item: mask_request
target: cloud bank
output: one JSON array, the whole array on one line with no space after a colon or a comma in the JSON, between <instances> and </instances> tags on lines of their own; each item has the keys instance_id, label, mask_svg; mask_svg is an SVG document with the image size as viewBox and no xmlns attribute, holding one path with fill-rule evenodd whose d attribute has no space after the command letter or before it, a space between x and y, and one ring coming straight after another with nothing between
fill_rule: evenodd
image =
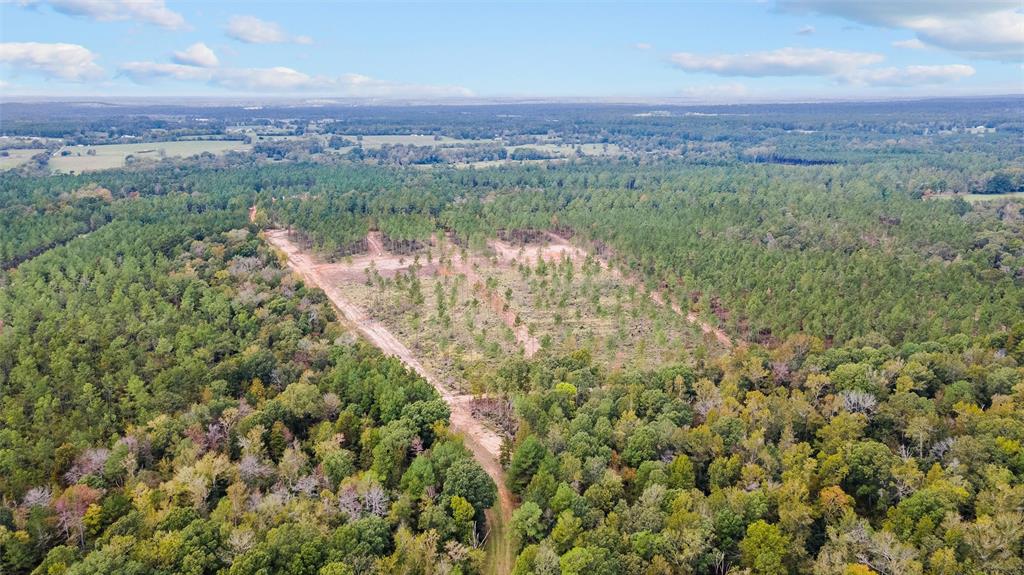
<instances>
[{"instance_id":1,"label":"cloud bank","mask_svg":"<svg viewBox=\"0 0 1024 575\"><path fill-rule=\"evenodd\" d=\"M975 75L975 69L967 65L918 65L914 66L878 68L874 69L858 70L841 78L846 82L863 85L893 87L905 87L941 84L959 80Z\"/></svg>"},{"instance_id":2,"label":"cloud bank","mask_svg":"<svg viewBox=\"0 0 1024 575\"><path fill-rule=\"evenodd\" d=\"M470 90L459 86L410 84L382 80L359 74L346 74L335 77L310 75L292 68L282 66L259 68L204 66L197 63L187 64L178 56L185 55L186 51L175 54L175 63L144 61L126 62L119 67L120 73L137 83L144 84L165 80L203 82L209 85L240 92L261 93L279 93L312 92L342 97L382 98L445 97L464 97L473 95Z\"/></svg>"},{"instance_id":3,"label":"cloud bank","mask_svg":"<svg viewBox=\"0 0 1024 575\"><path fill-rule=\"evenodd\" d=\"M887 28L912 30L922 43L956 52L969 57L1005 61L1021 61L1024 57L1024 16L1020 0L945 0L911 1L819 0L779 0L778 7L783 11L835 16L863 24Z\"/></svg>"},{"instance_id":4,"label":"cloud bank","mask_svg":"<svg viewBox=\"0 0 1024 575\"><path fill-rule=\"evenodd\" d=\"M186 21L182 15L167 8L163 0L21 0L24 6L47 5L57 12L72 16L83 17L105 22L118 21L135 21L173 30L186 28Z\"/></svg>"},{"instance_id":5,"label":"cloud bank","mask_svg":"<svg viewBox=\"0 0 1024 575\"><path fill-rule=\"evenodd\" d=\"M839 74L865 66L881 62L884 58L881 54L804 48L783 48L771 51L745 53L704 55L684 52L672 54L670 58L676 67L689 72L704 72L724 76L748 76L753 77L776 76L827 76Z\"/></svg>"},{"instance_id":6,"label":"cloud bank","mask_svg":"<svg viewBox=\"0 0 1024 575\"><path fill-rule=\"evenodd\" d=\"M34 71L50 78L79 82L101 78L105 75L104 71L95 61L97 56L85 47L76 44L58 43L13 42L11 43L0 43L0 61L17 69Z\"/></svg>"},{"instance_id":7,"label":"cloud bank","mask_svg":"<svg viewBox=\"0 0 1024 575\"><path fill-rule=\"evenodd\" d=\"M796 48L783 48L778 50L759 52L703 55L690 53L678 53L671 55L670 60L676 67L688 72L706 73L730 77L742 76L751 77L814 76L831 78L841 83L866 86L906 87L947 83L975 75L975 69L967 65L922 65L899 67L874 68L870 67L883 61L884 55L872 53Z\"/></svg>"}]
</instances>

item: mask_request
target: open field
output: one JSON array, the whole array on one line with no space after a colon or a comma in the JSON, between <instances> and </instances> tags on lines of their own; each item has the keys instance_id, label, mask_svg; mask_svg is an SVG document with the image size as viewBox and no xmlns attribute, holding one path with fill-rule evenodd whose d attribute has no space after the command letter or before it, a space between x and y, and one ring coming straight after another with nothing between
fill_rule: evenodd
<instances>
[{"instance_id":1,"label":"open field","mask_svg":"<svg viewBox=\"0 0 1024 575\"><path fill-rule=\"evenodd\" d=\"M359 136L343 135L348 139L360 141L363 147L369 149L375 149L387 145L410 145L421 146L452 145L461 146L490 145L501 143L500 140L482 139L458 139L445 136L419 135L365 135L358 140ZM510 153L517 149L525 148L532 149L560 156L569 157L575 154L577 146L568 144L544 143L524 144L506 146ZM615 144L587 143L578 146L585 155L596 156L613 156L621 153L621 148Z\"/></svg>"},{"instance_id":2,"label":"open field","mask_svg":"<svg viewBox=\"0 0 1024 575\"><path fill-rule=\"evenodd\" d=\"M471 162L464 162L451 165L457 169L467 169L471 168L478 169L482 169L507 165L535 165L563 163L568 159L564 157L549 159L538 159L516 160L507 159L501 160L486 160ZM433 166L427 165L421 167L428 168Z\"/></svg>"},{"instance_id":3,"label":"open field","mask_svg":"<svg viewBox=\"0 0 1024 575\"><path fill-rule=\"evenodd\" d=\"M0 170L5 170L15 168L29 161L33 156L45 150L39 149L7 149L7 156L0 156Z\"/></svg>"},{"instance_id":4,"label":"open field","mask_svg":"<svg viewBox=\"0 0 1024 575\"><path fill-rule=\"evenodd\" d=\"M251 146L239 141L207 140L192 140L190 141L158 142L131 144L113 144L89 146L72 146L64 147L51 158L49 164L54 171L66 173L77 173L123 167L126 163L126 157L131 156L137 160L156 160L166 157L187 157L207 152L214 154L220 154L235 150L241 151L248 150ZM67 150L71 155L60 155Z\"/></svg>"}]
</instances>

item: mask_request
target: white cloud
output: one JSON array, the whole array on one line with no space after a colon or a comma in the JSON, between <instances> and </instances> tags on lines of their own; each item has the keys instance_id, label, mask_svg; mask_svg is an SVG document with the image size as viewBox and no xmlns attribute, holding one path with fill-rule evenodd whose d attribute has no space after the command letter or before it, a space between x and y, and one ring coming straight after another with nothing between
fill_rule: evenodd
<instances>
[{"instance_id":1,"label":"white cloud","mask_svg":"<svg viewBox=\"0 0 1024 575\"><path fill-rule=\"evenodd\" d=\"M836 16L864 24L889 28L912 30L923 43L961 53L970 57L1000 60L1020 61L1024 56L1024 14L1020 0L968 0L891 1L835 0L779 0L779 7L784 10L801 13L813 13Z\"/></svg>"},{"instance_id":2,"label":"white cloud","mask_svg":"<svg viewBox=\"0 0 1024 575\"><path fill-rule=\"evenodd\" d=\"M459 97L471 96L472 92L465 88L457 86L413 84L386 81L359 74L346 74L338 77L312 76L289 67L253 68L234 68L202 67L172 63L138 61L124 63L119 67L120 73L138 83L148 83L160 80L200 82L237 92L256 93L279 93L312 92L340 97L375 98L387 99L404 98Z\"/></svg>"},{"instance_id":3,"label":"white cloud","mask_svg":"<svg viewBox=\"0 0 1024 575\"><path fill-rule=\"evenodd\" d=\"M278 23L262 20L254 16L238 15L230 19L225 31L228 36L242 42L253 44L279 44L283 43L312 44L312 38L303 35L291 36Z\"/></svg>"},{"instance_id":4,"label":"white cloud","mask_svg":"<svg viewBox=\"0 0 1024 575\"><path fill-rule=\"evenodd\" d=\"M190 66L207 67L207 68L219 66L219 60L214 52L202 42L197 42L184 50L175 52L172 58L175 63Z\"/></svg>"},{"instance_id":5,"label":"white cloud","mask_svg":"<svg viewBox=\"0 0 1024 575\"><path fill-rule=\"evenodd\" d=\"M829 76L836 75L882 61L884 57L880 54L816 49L795 48L789 47L771 51L747 53L705 55L689 53L675 53L670 58L675 66L686 71L711 73L723 76L748 76L752 77L773 76Z\"/></svg>"},{"instance_id":6,"label":"white cloud","mask_svg":"<svg viewBox=\"0 0 1024 575\"><path fill-rule=\"evenodd\" d=\"M186 22L182 15L167 8L163 0L21 0L23 5L45 4L51 6L54 10L68 15L85 17L100 21L136 21L155 25L169 29L181 29L186 27Z\"/></svg>"},{"instance_id":7,"label":"white cloud","mask_svg":"<svg viewBox=\"0 0 1024 575\"><path fill-rule=\"evenodd\" d=\"M917 50L923 49L927 48L926 44L917 38L910 39L902 40L892 42L891 45L897 48Z\"/></svg>"},{"instance_id":8,"label":"white cloud","mask_svg":"<svg viewBox=\"0 0 1024 575\"><path fill-rule=\"evenodd\" d=\"M651 50L653 47L653 45L649 43L643 42L638 42L633 45L634 48L640 50Z\"/></svg>"},{"instance_id":9,"label":"white cloud","mask_svg":"<svg viewBox=\"0 0 1024 575\"><path fill-rule=\"evenodd\" d=\"M125 62L119 68L120 72L138 83L147 83L157 80L200 81L237 91L258 92L289 92L330 85L330 79L316 78L287 67L257 68L209 68L173 63L164 63L147 61Z\"/></svg>"},{"instance_id":10,"label":"white cloud","mask_svg":"<svg viewBox=\"0 0 1024 575\"><path fill-rule=\"evenodd\" d=\"M0 62L19 68L36 71L50 77L73 81L82 81L104 77L104 71L95 61L97 56L85 47L76 44L23 42L25 43L0 43Z\"/></svg>"},{"instance_id":11,"label":"white cloud","mask_svg":"<svg viewBox=\"0 0 1024 575\"><path fill-rule=\"evenodd\" d=\"M941 65L915 65L903 67L870 67L885 59L881 54L837 51L818 49L784 48L773 51L733 54L700 55L687 53L672 54L671 59L675 66L690 72L702 72L725 76L744 76L755 77L778 76L820 76L834 78L837 82L866 86L904 87L930 85L952 82L973 76L975 72L973 67L959 64Z\"/></svg>"},{"instance_id":12,"label":"white cloud","mask_svg":"<svg viewBox=\"0 0 1024 575\"><path fill-rule=\"evenodd\" d=\"M807 25L799 29L795 34L802 35L813 35L816 30L814 26Z\"/></svg>"},{"instance_id":13,"label":"white cloud","mask_svg":"<svg viewBox=\"0 0 1024 575\"><path fill-rule=\"evenodd\" d=\"M328 87L331 83L330 79L322 77L314 77L287 67L280 66L269 68L244 68L219 70L213 77L213 83L220 86L237 91L260 92L285 92L300 91Z\"/></svg>"},{"instance_id":14,"label":"white cloud","mask_svg":"<svg viewBox=\"0 0 1024 575\"><path fill-rule=\"evenodd\" d=\"M137 61L133 62L127 62L119 66L119 71L138 83L147 83L153 80L162 78L189 81L207 81L213 77L214 72L207 68L171 63L161 63L145 61Z\"/></svg>"},{"instance_id":15,"label":"white cloud","mask_svg":"<svg viewBox=\"0 0 1024 575\"><path fill-rule=\"evenodd\" d=\"M842 80L855 84L892 87L907 87L948 83L975 75L975 69L967 65L953 64L955 65L926 65L908 66L900 68L892 67L858 70L843 76Z\"/></svg>"},{"instance_id":16,"label":"white cloud","mask_svg":"<svg viewBox=\"0 0 1024 575\"><path fill-rule=\"evenodd\" d=\"M966 21L922 18L913 22L913 27L917 32L918 37L927 44L962 53L970 57L1008 61L1019 61L1024 59L1024 14L1016 11L1007 11L977 16Z\"/></svg>"}]
</instances>

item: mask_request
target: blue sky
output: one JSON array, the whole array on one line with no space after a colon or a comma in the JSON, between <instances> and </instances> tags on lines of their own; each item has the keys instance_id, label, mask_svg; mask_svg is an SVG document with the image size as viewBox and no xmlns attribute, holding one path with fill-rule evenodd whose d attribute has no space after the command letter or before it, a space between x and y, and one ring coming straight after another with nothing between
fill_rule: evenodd
<instances>
[{"instance_id":1,"label":"blue sky","mask_svg":"<svg viewBox=\"0 0 1024 575\"><path fill-rule=\"evenodd\" d=\"M325 2L200 2L105 0L0 0L0 90L4 95L119 96L261 96L392 98L530 97L673 98L712 102L1024 93L1024 10L1020 1L993 0L951 1L780 0L776 2Z\"/></svg>"}]
</instances>

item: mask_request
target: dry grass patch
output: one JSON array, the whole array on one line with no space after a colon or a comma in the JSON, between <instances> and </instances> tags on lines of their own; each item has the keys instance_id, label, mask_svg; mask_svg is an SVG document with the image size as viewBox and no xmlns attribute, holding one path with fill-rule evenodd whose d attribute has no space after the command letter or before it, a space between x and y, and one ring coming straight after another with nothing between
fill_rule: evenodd
<instances>
[{"instance_id":1,"label":"dry grass patch","mask_svg":"<svg viewBox=\"0 0 1024 575\"><path fill-rule=\"evenodd\" d=\"M190 141L159 142L132 144L111 144L88 146L65 146L51 157L49 164L54 171L65 173L78 173L124 167L130 157L136 161L158 160L167 157L187 157L203 153L221 154L231 151L247 151L251 146L239 141L217 140L192 140Z\"/></svg>"}]
</instances>

